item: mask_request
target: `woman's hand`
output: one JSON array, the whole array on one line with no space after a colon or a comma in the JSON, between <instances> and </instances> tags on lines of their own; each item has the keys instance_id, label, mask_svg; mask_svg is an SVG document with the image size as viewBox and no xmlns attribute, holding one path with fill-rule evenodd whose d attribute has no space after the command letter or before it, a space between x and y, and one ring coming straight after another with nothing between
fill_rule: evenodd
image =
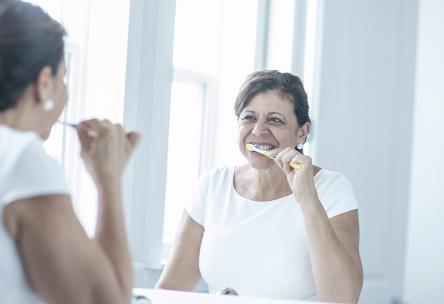
<instances>
[{"instance_id":1,"label":"woman's hand","mask_svg":"<svg viewBox=\"0 0 444 304\"><path fill-rule=\"evenodd\" d=\"M309 203L318 199L317 192L314 183L314 178L312 160L311 158L302 154L293 148L288 147L280 151L273 151L273 155L275 155L275 162L283 171L286 174L288 182L294 194L297 201L301 204ZM301 164L301 169L295 169L289 165L291 164Z\"/></svg>"},{"instance_id":2,"label":"woman's hand","mask_svg":"<svg viewBox=\"0 0 444 304\"><path fill-rule=\"evenodd\" d=\"M81 122L77 130L81 145L81 155L87 169L97 186L116 183L120 183L123 174L129 159L140 138L139 134L134 132L126 133L120 124L113 124L107 120L100 121L96 119Z\"/></svg>"}]
</instances>

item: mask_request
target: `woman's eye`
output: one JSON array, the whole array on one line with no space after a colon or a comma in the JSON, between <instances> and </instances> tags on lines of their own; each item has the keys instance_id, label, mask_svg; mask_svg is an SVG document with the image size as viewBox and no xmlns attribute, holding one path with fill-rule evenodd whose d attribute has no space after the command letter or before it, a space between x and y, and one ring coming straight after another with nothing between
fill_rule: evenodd
<instances>
[{"instance_id":1,"label":"woman's eye","mask_svg":"<svg viewBox=\"0 0 444 304\"><path fill-rule=\"evenodd\" d=\"M275 117L271 117L273 118L270 118L270 121L274 123L280 123L284 122L280 119Z\"/></svg>"},{"instance_id":2,"label":"woman's eye","mask_svg":"<svg viewBox=\"0 0 444 304\"><path fill-rule=\"evenodd\" d=\"M243 117L242 120L246 121L251 122L255 121L255 117L251 115L247 115Z\"/></svg>"}]
</instances>

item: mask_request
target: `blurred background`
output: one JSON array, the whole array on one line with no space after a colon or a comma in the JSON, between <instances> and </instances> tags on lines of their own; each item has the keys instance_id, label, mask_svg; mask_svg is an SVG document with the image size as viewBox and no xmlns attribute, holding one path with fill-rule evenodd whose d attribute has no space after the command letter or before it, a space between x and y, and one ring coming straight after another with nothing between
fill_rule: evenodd
<instances>
[{"instance_id":1,"label":"blurred background","mask_svg":"<svg viewBox=\"0 0 444 304\"><path fill-rule=\"evenodd\" d=\"M237 92L246 76L255 70L272 69L294 73L302 78L309 97L313 129L306 151L319 166L344 173L352 182L360 205L361 249L365 280L360 303L444 303L444 185L440 173L444 172L444 0L142 0L120 1L90 0L34 0L68 28L66 55L70 101L63 115L65 120L74 122L91 117L109 118L141 132L144 139L128 169L125 179L125 205L129 238L134 262L136 287L153 287L168 256L184 204L190 196L201 173L215 166L243 162L236 146L236 122L233 106ZM76 211L88 234L94 233L96 211L95 190L79 159L76 134L56 125L45 148L63 164L72 192ZM197 289L206 291L204 282Z\"/></svg>"}]
</instances>

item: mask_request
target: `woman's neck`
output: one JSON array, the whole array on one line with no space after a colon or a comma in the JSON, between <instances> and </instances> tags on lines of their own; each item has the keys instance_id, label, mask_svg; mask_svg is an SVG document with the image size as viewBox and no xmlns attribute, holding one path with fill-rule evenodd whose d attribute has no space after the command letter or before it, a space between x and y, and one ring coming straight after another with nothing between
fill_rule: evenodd
<instances>
[{"instance_id":1,"label":"woman's neck","mask_svg":"<svg viewBox=\"0 0 444 304\"><path fill-rule=\"evenodd\" d=\"M5 125L9 127L15 129L20 130L24 129L20 126L23 125L23 120L19 112L16 108L11 108L13 109L8 109L1 112L0 113L0 124Z\"/></svg>"},{"instance_id":2,"label":"woman's neck","mask_svg":"<svg viewBox=\"0 0 444 304\"><path fill-rule=\"evenodd\" d=\"M23 131L33 131L38 133L37 123L39 119L35 112L35 109L31 105L31 103L20 100L15 106L4 111L0 112L0 123L9 127L16 130Z\"/></svg>"},{"instance_id":3,"label":"woman's neck","mask_svg":"<svg viewBox=\"0 0 444 304\"><path fill-rule=\"evenodd\" d=\"M234 182L235 188L242 196L253 200L262 201L268 201L277 199L291 194L291 189L288 184L287 178L283 171L275 165L265 170L258 170L253 168L248 165L245 165L240 167L236 168Z\"/></svg>"}]
</instances>

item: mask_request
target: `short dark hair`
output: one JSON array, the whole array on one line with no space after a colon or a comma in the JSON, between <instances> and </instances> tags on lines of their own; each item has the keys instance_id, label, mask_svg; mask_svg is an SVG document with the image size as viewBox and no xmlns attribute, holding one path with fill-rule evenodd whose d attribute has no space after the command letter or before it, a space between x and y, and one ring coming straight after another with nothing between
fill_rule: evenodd
<instances>
[{"instance_id":1,"label":"short dark hair","mask_svg":"<svg viewBox=\"0 0 444 304\"><path fill-rule=\"evenodd\" d=\"M64 53L64 43L63 38L66 33L62 26L39 7L29 3L17 0L0 0L0 112L10 108L15 107L19 99L28 85L34 81L42 69L47 66L51 68L54 75L56 74Z\"/></svg>"},{"instance_id":2,"label":"short dark hair","mask_svg":"<svg viewBox=\"0 0 444 304\"><path fill-rule=\"evenodd\" d=\"M270 91L276 91L281 95L283 99L288 100L293 106L294 113L296 117L298 125L301 126L308 122L311 123L309 115L309 108L307 96L301 80L296 76L289 73L282 73L276 70L266 70L255 72L249 75L242 86L236 99L234 107L236 116L239 117L242 111L255 96ZM297 149L301 154L302 150Z\"/></svg>"}]
</instances>

